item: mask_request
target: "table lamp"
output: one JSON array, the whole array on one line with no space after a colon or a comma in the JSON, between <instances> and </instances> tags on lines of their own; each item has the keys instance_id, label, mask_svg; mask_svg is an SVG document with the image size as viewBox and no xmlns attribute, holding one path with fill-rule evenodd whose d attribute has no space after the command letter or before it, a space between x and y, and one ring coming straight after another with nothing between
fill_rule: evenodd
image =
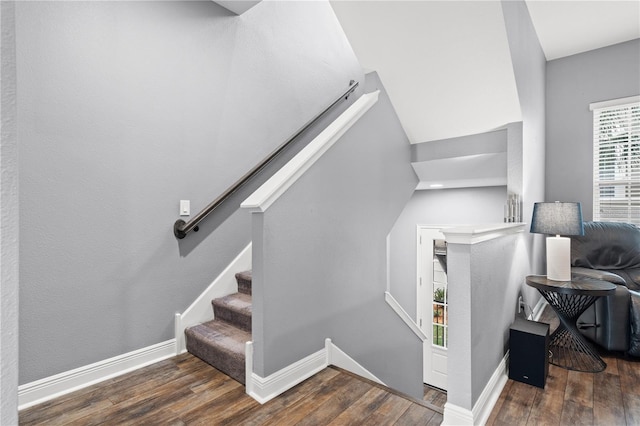
<instances>
[{"instance_id":1,"label":"table lamp","mask_svg":"<svg viewBox=\"0 0 640 426\"><path fill-rule=\"evenodd\" d=\"M559 235L584 235L581 207L580 203L555 201L557 202L539 202L534 204L532 220L530 232L554 235L546 238L547 278L556 281L571 281L570 239Z\"/></svg>"}]
</instances>

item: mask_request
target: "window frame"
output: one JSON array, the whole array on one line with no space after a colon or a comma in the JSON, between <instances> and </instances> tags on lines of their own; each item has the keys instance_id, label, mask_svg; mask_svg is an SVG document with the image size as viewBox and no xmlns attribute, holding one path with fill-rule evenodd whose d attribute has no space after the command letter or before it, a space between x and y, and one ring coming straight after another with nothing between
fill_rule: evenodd
<instances>
[{"instance_id":1,"label":"window frame","mask_svg":"<svg viewBox=\"0 0 640 426\"><path fill-rule=\"evenodd\" d=\"M640 225L640 96L635 96L589 104L593 115L593 221L625 222Z\"/></svg>"}]
</instances>

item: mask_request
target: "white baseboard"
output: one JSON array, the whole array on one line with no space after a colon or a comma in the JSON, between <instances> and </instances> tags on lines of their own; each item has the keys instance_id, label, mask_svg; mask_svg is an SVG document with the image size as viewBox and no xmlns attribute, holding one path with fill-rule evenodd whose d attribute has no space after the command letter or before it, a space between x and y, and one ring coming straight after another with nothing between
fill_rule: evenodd
<instances>
[{"instance_id":1,"label":"white baseboard","mask_svg":"<svg viewBox=\"0 0 640 426\"><path fill-rule=\"evenodd\" d=\"M246 382L246 393L261 404L265 403L319 372L331 364L355 374L384 385L384 383L332 343L327 337L324 348L264 378L253 373L253 342L247 342L245 350Z\"/></svg>"},{"instance_id":2,"label":"white baseboard","mask_svg":"<svg viewBox=\"0 0 640 426\"><path fill-rule=\"evenodd\" d=\"M506 367L508 361L509 353L507 352L492 375L489 381L478 399L471 410L466 409L447 402L444 407L444 416L443 425L485 425L508 379Z\"/></svg>"},{"instance_id":3,"label":"white baseboard","mask_svg":"<svg viewBox=\"0 0 640 426\"><path fill-rule=\"evenodd\" d=\"M18 409L21 410L63 395L89 386L120 375L174 356L176 343L174 339L163 342L75 369L19 386L18 391Z\"/></svg>"},{"instance_id":4,"label":"white baseboard","mask_svg":"<svg viewBox=\"0 0 640 426\"><path fill-rule=\"evenodd\" d=\"M246 373L246 393L261 404L263 404L267 402L322 370L328 366L327 361L326 350L322 349L272 374L265 378L259 376L251 371L247 368ZM246 353L246 361L253 358L252 354L253 350L251 342L247 342L247 351L252 353ZM250 367L249 362L246 367Z\"/></svg>"},{"instance_id":5,"label":"white baseboard","mask_svg":"<svg viewBox=\"0 0 640 426\"><path fill-rule=\"evenodd\" d=\"M447 401L444 406L444 416L443 420L442 425L475 425L472 411L467 409L462 408Z\"/></svg>"},{"instance_id":6,"label":"white baseboard","mask_svg":"<svg viewBox=\"0 0 640 426\"><path fill-rule=\"evenodd\" d=\"M174 326L175 330L176 350L177 355L186 351L186 344L184 334L184 329L213 319L214 315L212 308L211 301L216 298L222 297L237 292L238 287L235 277L236 273L251 269L252 263L252 259L251 242L236 257L186 310L181 314L176 312Z\"/></svg>"},{"instance_id":7,"label":"white baseboard","mask_svg":"<svg viewBox=\"0 0 640 426\"><path fill-rule=\"evenodd\" d=\"M548 302L542 297L540 297L538 301L534 307L529 319L534 321L538 321L541 316L544 309L548 304Z\"/></svg>"}]
</instances>

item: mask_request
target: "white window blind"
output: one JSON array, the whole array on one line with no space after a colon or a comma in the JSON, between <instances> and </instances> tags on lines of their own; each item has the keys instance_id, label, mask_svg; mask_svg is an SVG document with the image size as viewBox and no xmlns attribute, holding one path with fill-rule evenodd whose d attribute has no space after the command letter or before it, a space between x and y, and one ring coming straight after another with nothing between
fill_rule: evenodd
<instances>
[{"instance_id":1,"label":"white window blind","mask_svg":"<svg viewBox=\"0 0 640 426\"><path fill-rule=\"evenodd\" d=\"M640 225L640 102L634 98L632 103L626 98L627 103L605 102L593 105L594 133L594 159L593 220L600 221L625 222Z\"/></svg>"}]
</instances>

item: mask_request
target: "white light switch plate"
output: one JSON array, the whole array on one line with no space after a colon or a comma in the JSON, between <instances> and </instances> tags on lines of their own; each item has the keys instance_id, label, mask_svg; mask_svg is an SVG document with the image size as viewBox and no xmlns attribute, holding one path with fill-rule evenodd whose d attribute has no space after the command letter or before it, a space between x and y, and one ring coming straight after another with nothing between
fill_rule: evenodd
<instances>
[{"instance_id":1,"label":"white light switch plate","mask_svg":"<svg viewBox=\"0 0 640 426\"><path fill-rule=\"evenodd\" d=\"M190 214L190 200L180 200L180 216L189 216Z\"/></svg>"}]
</instances>

